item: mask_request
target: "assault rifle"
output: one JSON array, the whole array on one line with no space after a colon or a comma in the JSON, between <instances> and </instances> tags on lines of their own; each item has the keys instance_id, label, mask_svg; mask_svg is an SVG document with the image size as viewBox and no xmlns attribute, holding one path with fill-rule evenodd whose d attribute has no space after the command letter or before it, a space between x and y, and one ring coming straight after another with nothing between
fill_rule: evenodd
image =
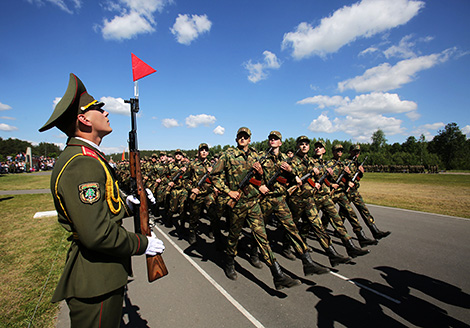
<instances>
[{"instance_id":1,"label":"assault rifle","mask_svg":"<svg viewBox=\"0 0 470 328\"><path fill-rule=\"evenodd\" d=\"M282 173L282 169L279 167L275 173L268 181L266 185L267 188L270 189L272 189L271 188L281 175ZM286 161L287 164L290 164L295 156L300 150L298 148L293 157L289 157Z\"/></svg>"},{"instance_id":2,"label":"assault rifle","mask_svg":"<svg viewBox=\"0 0 470 328\"><path fill-rule=\"evenodd\" d=\"M315 183L319 183L321 185L324 183L329 173L327 170L319 179L318 181L315 181L310 178L314 177L314 173L310 172L306 174L300 178L302 184L306 181L314 188L316 193ZM299 187L298 183L288 189L289 196L290 195L292 195ZM328 162L318 167L317 169L321 169L329 164L332 161L328 161ZM335 163L335 165L333 167L337 165Z\"/></svg>"},{"instance_id":3,"label":"assault rifle","mask_svg":"<svg viewBox=\"0 0 470 328\"><path fill-rule=\"evenodd\" d=\"M184 172L181 167L171 178L169 181L174 183L183 176L181 175L185 173ZM172 188L172 186L167 186L166 191L166 192L170 192ZM189 164L186 165L182 166L187 168L187 167Z\"/></svg>"},{"instance_id":4,"label":"assault rifle","mask_svg":"<svg viewBox=\"0 0 470 328\"><path fill-rule=\"evenodd\" d=\"M143 185L140 162L140 155L137 144L136 114L139 110L139 101L137 97L124 101L131 105L131 130L129 133L130 170L131 176L131 192L140 202L139 209L134 211L134 228L136 233L141 233L146 236L151 236L151 230L149 226L149 214L146 191ZM148 281L152 282L168 274L168 271L161 255L159 254L152 256L146 255L147 265Z\"/></svg>"},{"instance_id":5,"label":"assault rifle","mask_svg":"<svg viewBox=\"0 0 470 328\"><path fill-rule=\"evenodd\" d=\"M198 190L204 183L204 182L211 183L211 181L209 177L210 175L210 171L207 171L198 182L197 185ZM194 201L196 199L197 195L198 194L192 193L191 192L190 199ZM213 167L216 163L214 163L212 167Z\"/></svg>"},{"instance_id":6,"label":"assault rifle","mask_svg":"<svg viewBox=\"0 0 470 328\"><path fill-rule=\"evenodd\" d=\"M245 187L250 183L250 181L255 173L255 171L252 167L247 173L240 183L238 185L238 192L240 193L244 192ZM232 208L234 208L238 201L232 198L230 198L227 204ZM272 149L272 146L267 152L259 161L262 164L270 153L271 153Z\"/></svg>"},{"instance_id":7,"label":"assault rifle","mask_svg":"<svg viewBox=\"0 0 470 328\"><path fill-rule=\"evenodd\" d=\"M348 181L344 177L346 173L346 172L345 168L347 167L349 168L352 162L352 160L342 171L338 177L335 181L335 184L340 184L340 182L346 183ZM334 195L333 194L336 189L333 189L332 187L330 194L330 195ZM358 155L354 155L356 156L353 159L354 162L355 158L356 160Z\"/></svg>"},{"instance_id":8,"label":"assault rifle","mask_svg":"<svg viewBox=\"0 0 470 328\"><path fill-rule=\"evenodd\" d=\"M359 167L363 166L366 161L368 158L368 156L366 156L362 163L358 166L358 169L356 173L355 173L353 177L350 181L353 183L360 180L360 174L362 173L359 169ZM346 191L347 194L350 191L351 187L348 187Z\"/></svg>"}]
</instances>

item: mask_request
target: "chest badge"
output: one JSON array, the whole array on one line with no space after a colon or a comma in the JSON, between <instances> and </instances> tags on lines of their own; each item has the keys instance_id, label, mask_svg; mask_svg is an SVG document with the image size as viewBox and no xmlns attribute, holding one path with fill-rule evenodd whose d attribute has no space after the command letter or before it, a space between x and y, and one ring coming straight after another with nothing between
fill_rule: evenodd
<instances>
[{"instance_id":1,"label":"chest badge","mask_svg":"<svg viewBox=\"0 0 470 328\"><path fill-rule=\"evenodd\" d=\"M100 199L100 195L99 184L97 183L85 183L78 186L79 190L80 199L83 203L88 204L92 204L96 202Z\"/></svg>"}]
</instances>

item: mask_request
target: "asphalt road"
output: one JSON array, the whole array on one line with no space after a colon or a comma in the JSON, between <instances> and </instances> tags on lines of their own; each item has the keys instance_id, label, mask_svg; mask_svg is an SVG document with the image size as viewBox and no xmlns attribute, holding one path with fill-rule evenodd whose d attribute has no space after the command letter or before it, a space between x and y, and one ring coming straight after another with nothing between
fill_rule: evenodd
<instances>
[{"instance_id":1,"label":"asphalt road","mask_svg":"<svg viewBox=\"0 0 470 328\"><path fill-rule=\"evenodd\" d=\"M195 247L189 246L186 240L177 238L174 230L157 224L154 232L164 241L166 248L164 259L169 271L169 275L150 284L146 280L145 257L133 257L134 278L130 278L123 313L123 327L340 327L470 327L470 258L470 246L468 239L470 232L470 220L459 218L369 205L380 229L393 231L391 235L370 248L371 254L355 259L354 264L337 266L333 272L326 275L303 277L301 261L290 261L279 254L279 245L272 246L277 258L283 268L292 276L301 279L303 285L290 289L275 291L268 266L258 270L250 265L245 254L245 240L241 238L236 267L239 280L233 281L226 278L222 269L222 255L216 252L211 240L206 238L207 222L203 219L198 243ZM326 266L330 264L314 238L307 241L314 251L312 257L318 262ZM69 327L67 307L62 307L57 327ZM347 253L334 236L335 249L342 253ZM127 219L124 226L132 230L132 219ZM347 222L348 231L352 230Z\"/></svg>"}]
</instances>

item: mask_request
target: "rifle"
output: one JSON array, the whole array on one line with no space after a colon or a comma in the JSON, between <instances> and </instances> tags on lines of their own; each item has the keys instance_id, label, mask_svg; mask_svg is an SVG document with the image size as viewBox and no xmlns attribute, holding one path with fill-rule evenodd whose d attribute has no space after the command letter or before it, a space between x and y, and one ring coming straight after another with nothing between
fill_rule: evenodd
<instances>
[{"instance_id":1,"label":"rifle","mask_svg":"<svg viewBox=\"0 0 470 328\"><path fill-rule=\"evenodd\" d=\"M211 183L211 181L209 177L210 175L210 171L207 171L198 182L197 185L198 190L203 184L204 182ZM194 201L196 199L197 195L198 194L192 193L191 192L190 199ZM216 163L215 162L212 166L212 168L214 167Z\"/></svg>"},{"instance_id":2,"label":"rifle","mask_svg":"<svg viewBox=\"0 0 470 328\"><path fill-rule=\"evenodd\" d=\"M237 191L240 193L244 192L244 188L246 187L255 173L255 171L252 167L247 173L240 183L239 182ZM234 208L238 201L233 199L234 198L230 198L227 203L231 208ZM263 163L272 150L272 146L263 157L259 160L260 164L264 164Z\"/></svg>"},{"instance_id":3,"label":"rifle","mask_svg":"<svg viewBox=\"0 0 470 328\"><path fill-rule=\"evenodd\" d=\"M347 181L344 177L344 176L346 173L345 168L343 168L342 172L340 174L336 180L335 179L335 184L338 184L338 186L340 182L342 182L346 183ZM332 187L330 194L331 195L333 195L336 189L333 189ZM345 167L349 167L351 165L352 161ZM358 154L357 156L356 154L353 160L353 162L356 158L357 159Z\"/></svg>"},{"instance_id":4,"label":"rifle","mask_svg":"<svg viewBox=\"0 0 470 328\"><path fill-rule=\"evenodd\" d=\"M129 103L131 106L131 130L129 133L130 170L131 176L131 193L135 195L140 201L139 210L134 210L134 228L136 233L141 233L146 236L151 236L151 230L149 226L149 220L147 196L142 180L140 161L140 155L137 144L136 114L139 110L139 101L137 97L129 100L125 100L125 103ZM157 254L153 256L146 255L147 265L148 281L151 282L168 274L168 271L161 255Z\"/></svg>"},{"instance_id":5,"label":"rifle","mask_svg":"<svg viewBox=\"0 0 470 328\"><path fill-rule=\"evenodd\" d=\"M279 167L275 173L268 181L266 185L267 188L270 189L282 174L282 169ZM298 148L293 157L288 158L286 161L287 164L290 164L295 156L301 150L299 149Z\"/></svg>"},{"instance_id":6,"label":"rifle","mask_svg":"<svg viewBox=\"0 0 470 328\"><path fill-rule=\"evenodd\" d=\"M180 175L184 173L181 167L175 174L171 177L170 182L175 182L183 176ZM167 186L166 191L166 192L170 192L172 188L172 186ZM188 168L186 167L190 164L186 164L186 165L182 166Z\"/></svg>"},{"instance_id":7,"label":"rifle","mask_svg":"<svg viewBox=\"0 0 470 328\"><path fill-rule=\"evenodd\" d=\"M315 183L318 182L321 186L325 181L329 173L326 171L318 181L314 181L310 178L315 175L311 171L300 178L302 184L306 181L314 188L316 193ZM289 195L292 195L299 187L298 183L288 189L288 191ZM318 167L317 169L321 169L326 166L331 162L329 160L328 162ZM335 165L333 167L337 165L335 163Z\"/></svg>"},{"instance_id":8,"label":"rifle","mask_svg":"<svg viewBox=\"0 0 470 328\"><path fill-rule=\"evenodd\" d=\"M364 165L364 164L368 158L368 156L366 156L362 163L358 166L358 170L357 171L354 175L352 179L350 181L354 183L355 183L356 179L358 182L360 179L359 175L362 173L359 169L359 167ZM348 187L346 191L347 194L350 191L351 187Z\"/></svg>"}]
</instances>

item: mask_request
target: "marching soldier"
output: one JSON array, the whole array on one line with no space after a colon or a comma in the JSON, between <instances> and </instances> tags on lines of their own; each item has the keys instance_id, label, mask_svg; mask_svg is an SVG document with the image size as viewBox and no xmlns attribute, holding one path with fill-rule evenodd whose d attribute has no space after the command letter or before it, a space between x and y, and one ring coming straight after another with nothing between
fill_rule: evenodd
<instances>
[{"instance_id":1,"label":"marching soldier","mask_svg":"<svg viewBox=\"0 0 470 328\"><path fill-rule=\"evenodd\" d=\"M260 248L264 259L271 271L276 289L288 288L302 284L299 280L293 279L285 274L276 260L268 242L264 223L259 202L259 193L258 189L261 184L260 177L263 172L261 166L258 162L258 155L255 149L249 147L251 140L251 132L247 127L242 127L237 132L236 138L237 148L230 148L222 154L211 173L214 186L221 192L226 194L236 203L231 211L229 234L227 244L224 271L227 277L232 280L237 280L237 274L234 267L234 259L237 254L237 250L238 240L243 227L244 223L247 222L252 232L253 236ZM245 186L243 191L239 191L240 183L248 173L254 168L257 172L248 185ZM225 178L220 175L224 174Z\"/></svg>"},{"instance_id":2,"label":"marching soldier","mask_svg":"<svg viewBox=\"0 0 470 328\"><path fill-rule=\"evenodd\" d=\"M186 163L185 163L182 151L179 149L177 149L174 154L175 161L170 165L169 170L169 174L170 178L167 187L166 191L168 195L168 201L166 202L167 208L167 223L171 226L172 219L175 214L179 214L180 227L177 222L175 226L177 228L184 227L185 219L185 203L187 196L187 191L185 187L184 176L187 169Z\"/></svg>"},{"instance_id":3,"label":"marching soldier","mask_svg":"<svg viewBox=\"0 0 470 328\"><path fill-rule=\"evenodd\" d=\"M263 170L263 177L262 184L259 189L263 196L261 202L261 207L264 217L264 221L267 222L270 216L274 214L281 223L285 231L284 249L283 253L287 253L287 255L294 255L290 251L291 244L303 262L304 275L321 274L329 273L329 269L320 266L311 259L307 246L303 241L293 220L291 212L286 202L287 188L287 182L293 179L292 168L288 163L288 157L280 152L280 148L282 144L282 134L278 131L271 131L268 137L269 146L271 147L271 152L267 154L265 161L261 163Z\"/></svg>"},{"instance_id":4,"label":"marching soldier","mask_svg":"<svg viewBox=\"0 0 470 328\"><path fill-rule=\"evenodd\" d=\"M331 187L331 198L335 204L339 204L339 214L343 221L346 219L350 222L357 237L360 245L362 247L369 245L376 245L378 240L367 238L364 232L355 212L351 206L349 200L346 195L346 179L345 175L348 173L349 169L341 160L344 148L341 144L337 144L332 147L333 153L333 158L326 167L332 168L331 177L332 179L330 189ZM325 226L328 225L329 218L327 214L323 214L322 221Z\"/></svg>"},{"instance_id":5,"label":"marching soldier","mask_svg":"<svg viewBox=\"0 0 470 328\"><path fill-rule=\"evenodd\" d=\"M379 239L384 238L392 233L389 231L380 231L377 227L374 219L364 202L362 197L358 190L360 186L359 180L362 178L364 170L362 166L359 165L358 161L358 157L360 154L360 145L354 145L350 147L350 156L347 163L350 169L350 171L347 191L347 195L349 199L356 207L364 221L369 228L371 232L375 239ZM351 181L353 176L358 172L359 173L356 181Z\"/></svg>"},{"instance_id":6,"label":"marching soldier","mask_svg":"<svg viewBox=\"0 0 470 328\"><path fill-rule=\"evenodd\" d=\"M124 288L131 273L131 256L145 254L152 255L163 252L164 248L162 241L156 238L130 232L122 227L122 218L129 216L117 185L116 179L99 146L103 138L113 131L109 123L108 112L102 109L104 103L98 101L88 94L84 85L74 74L70 74L69 84L65 94L57 105L48 121L39 131L43 132L55 126L68 136L67 145L56 164L51 179L51 190L58 215L58 221L66 230L72 233L71 245L67 255L64 271L52 298L52 303L65 299L70 310L71 327L120 327Z\"/></svg>"},{"instance_id":7,"label":"marching soldier","mask_svg":"<svg viewBox=\"0 0 470 328\"><path fill-rule=\"evenodd\" d=\"M329 182L327 177L325 183L315 182L315 186L316 190L314 194L314 198L317 209L321 211L328 216L333 227L339 236L343 243L349 256L353 257L362 256L368 254L368 250L357 247L348 233L336 209L335 205L331 199L327 185ZM327 168L327 164L323 160L323 156L326 151L325 144L321 141L317 141L315 144L315 156L314 156L316 173L317 178L327 176L332 174L332 168Z\"/></svg>"},{"instance_id":8,"label":"marching soldier","mask_svg":"<svg viewBox=\"0 0 470 328\"><path fill-rule=\"evenodd\" d=\"M313 180L302 182L300 178L314 171L314 160L308 156L310 145L310 141L308 137L304 136L299 136L296 141L298 150L291 163L296 182L297 184L289 189L290 195L288 199L288 204L293 216L294 221L299 227L301 231L301 235L305 241L308 235L308 231L312 228L314 233L318 240L321 246L325 251L332 266L336 266L342 263L347 263L351 262L351 258L340 255L334 248L330 237L325 230L322 224L313 196L315 192L315 184Z\"/></svg>"}]
</instances>

